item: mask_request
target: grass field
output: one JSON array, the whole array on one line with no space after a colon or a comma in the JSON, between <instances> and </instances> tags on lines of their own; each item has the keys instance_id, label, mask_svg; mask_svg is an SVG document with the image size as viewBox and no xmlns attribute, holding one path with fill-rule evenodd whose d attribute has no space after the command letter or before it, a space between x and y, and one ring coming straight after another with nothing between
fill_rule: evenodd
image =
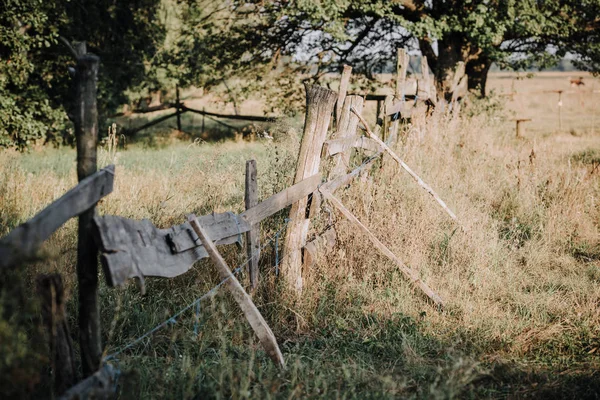
<instances>
[{"instance_id":1,"label":"grass field","mask_svg":"<svg viewBox=\"0 0 600 400\"><path fill-rule=\"evenodd\" d=\"M344 204L448 303L443 311L429 304L386 258L377 253L368 240L325 203L314 229L334 222L338 233L337 247L306 272L304 296L298 302L282 291L274 272L274 248L266 247L262 257L263 279L254 299L277 337L289 368L279 372L265 355L234 302L225 291L203 304L197 319L192 312L118 356L123 398L525 398L599 398L600 390L600 135L591 122L598 105L592 93L580 94L585 107L571 107L571 97L564 96L564 130L556 129L555 97L537 92L513 103L504 97L465 106L462 116L439 114L405 127L396 150L415 171L437 191L468 229L459 231L423 190L386 158L382 168L339 193ZM117 163L114 193L101 202L99 212L134 218L148 218L160 228L183 222L185 214L243 210L244 163L251 158L258 160L260 199L286 188L293 179L300 127L295 121L273 127L274 141L238 142L193 142L167 131L152 140L144 138L115 153L100 149L100 164ZM4 372L0 385L9 398L47 392L43 340L35 327L36 307L30 300L35 274L52 271L61 272L71 295L69 305L72 333L76 339L75 259L76 223L72 220L53 235L43 249L45 260L27 267L24 281L8 275L2 292L0 334L1 367ZM135 339L213 287L219 281L210 261L204 260L183 276L171 280L147 279L147 295L142 296L134 284L122 289L101 288L103 339L107 354ZM75 152L70 149L40 149L27 154L0 153L0 236L29 218L75 183ZM517 81L518 91L557 90L569 85L566 76L557 75ZM263 223L262 236L268 239L283 225L284 211ZM515 138L514 115L533 117L525 137ZM231 266L244 262L243 253L232 244L223 250ZM498 91L511 89L512 77L493 76L489 86ZM588 77L585 90L591 90L593 78Z\"/></svg>"}]
</instances>

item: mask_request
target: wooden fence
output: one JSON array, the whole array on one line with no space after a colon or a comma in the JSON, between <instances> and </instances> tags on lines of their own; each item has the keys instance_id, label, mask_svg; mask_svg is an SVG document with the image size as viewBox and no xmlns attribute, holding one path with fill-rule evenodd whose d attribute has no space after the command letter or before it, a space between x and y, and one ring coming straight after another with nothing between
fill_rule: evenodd
<instances>
[{"instance_id":1,"label":"wooden fence","mask_svg":"<svg viewBox=\"0 0 600 400\"><path fill-rule=\"evenodd\" d=\"M317 244L322 237L307 241L311 220L320 213L320 203L327 201L372 242L375 248L397 265L407 279L438 307L445 303L419 276L416 271L407 266L336 197L335 193L350 184L361 174L367 174L385 152L424 189L455 222L459 220L446 204L392 149L397 138L402 114L412 111L405 101L404 88L407 60L404 51L399 51L396 96L387 97L381 106L375 129L371 130L361 114L364 98L345 93L351 77L351 67L346 67L338 93L316 85L306 85L307 104L304 131L293 185L259 202L257 195L257 164L251 159L246 166L245 211L238 215L232 212L210 214L198 217L191 215L180 224L167 229L159 229L147 220L135 220L113 215L99 215L95 210L95 203L112 192L115 169L113 165L96 172L97 113L96 108L96 78L99 62L98 57L85 53L85 46L80 46L77 55L77 120L76 124L79 184L23 225L18 227L0 241L0 268L9 268L34 257L42 242L70 218L79 216L77 271L79 287L79 342L84 380L76 385L72 346L68 334L60 276L42 277L39 284L46 310L61 311L45 318L49 331L59 333L50 335L52 364L55 371L55 390L65 398L77 398L114 392L116 385L116 370L102 354L98 302L98 257L108 286L118 286L135 277L143 287L146 277L171 278L186 273L198 260L210 257L223 279L219 285L226 285L257 335L267 354L281 367L285 365L275 337L248 294L236 278L219 253L217 246L242 241L245 235L251 290L259 284L260 234L261 221L290 206L281 272L285 286L300 295L303 289L302 264L311 262L323 247ZM350 171L351 152L358 147L369 156L356 168ZM426 105L442 101L431 95L420 98ZM321 160L333 158L332 169L325 172ZM431 93L432 86L421 85L425 93ZM180 105L177 112L194 110ZM161 324L146 334L148 336L165 325ZM335 110L334 128L329 127ZM366 136L359 134L359 128L366 132Z\"/></svg>"}]
</instances>

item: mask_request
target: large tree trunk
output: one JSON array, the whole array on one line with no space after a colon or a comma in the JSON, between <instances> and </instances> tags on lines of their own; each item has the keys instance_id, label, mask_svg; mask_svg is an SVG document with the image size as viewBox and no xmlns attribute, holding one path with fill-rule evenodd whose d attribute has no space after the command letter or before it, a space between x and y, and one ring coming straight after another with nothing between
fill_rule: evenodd
<instances>
[{"instance_id":1,"label":"large tree trunk","mask_svg":"<svg viewBox=\"0 0 600 400\"><path fill-rule=\"evenodd\" d=\"M454 75L458 62L465 61L464 53L461 46L462 42L460 34L456 33L452 33L438 41L438 53L436 65L434 71L439 98L444 99L449 102L452 98L452 94L451 92Z\"/></svg>"},{"instance_id":2,"label":"large tree trunk","mask_svg":"<svg viewBox=\"0 0 600 400\"><path fill-rule=\"evenodd\" d=\"M476 59L469 61L466 65L466 73L468 76L468 88L470 92L478 93L482 97L486 97L486 86L488 73L490 69L492 62L487 56L481 56Z\"/></svg>"}]
</instances>

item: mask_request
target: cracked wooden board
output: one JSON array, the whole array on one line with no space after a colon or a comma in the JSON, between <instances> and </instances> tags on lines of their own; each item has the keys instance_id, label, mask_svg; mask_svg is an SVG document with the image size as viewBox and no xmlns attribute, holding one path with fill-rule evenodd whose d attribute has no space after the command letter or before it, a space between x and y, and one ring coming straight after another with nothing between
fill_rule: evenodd
<instances>
[{"instance_id":1,"label":"cracked wooden board","mask_svg":"<svg viewBox=\"0 0 600 400\"><path fill-rule=\"evenodd\" d=\"M141 280L146 276L150 276L171 278L187 272L195 262L208 256L197 236L188 222L168 229L160 229L156 227L148 220L134 220L116 216L107 215L94 217L97 230L97 236L101 253L101 260L109 286L116 286L124 284L128 279L136 277ZM220 244L227 244L234 243L241 238L241 233L250 229L246 223L237 224L242 219L230 213L205 215L199 219L206 224L207 229Z\"/></svg>"},{"instance_id":2,"label":"cracked wooden board","mask_svg":"<svg viewBox=\"0 0 600 400\"><path fill-rule=\"evenodd\" d=\"M45 240L68 220L91 208L104 197L113 191L113 185L115 166L111 165L84 179L77 185L26 222L13 229L8 235L0 240L0 268L13 266L17 263L31 259Z\"/></svg>"}]
</instances>

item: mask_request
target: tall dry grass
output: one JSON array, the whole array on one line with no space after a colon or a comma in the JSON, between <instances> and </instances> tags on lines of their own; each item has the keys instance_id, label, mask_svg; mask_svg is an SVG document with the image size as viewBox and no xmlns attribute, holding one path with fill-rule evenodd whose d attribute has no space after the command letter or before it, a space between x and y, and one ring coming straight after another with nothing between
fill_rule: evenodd
<instances>
[{"instance_id":1,"label":"tall dry grass","mask_svg":"<svg viewBox=\"0 0 600 400\"><path fill-rule=\"evenodd\" d=\"M277 335L290 368L280 374L267 361L234 304L222 295L204 305L198 321L203 327L195 336L192 316L165 330L120 357L120 364L140 397L170 398L217 397L341 397L356 398L407 397L440 398L554 393L569 396L590 392L599 381L586 371L598 367L600 306L599 167L598 135L533 135L517 140L508 117L475 104L462 115L438 113L404 127L396 151L453 209L467 229L463 233L422 189L388 157L369 174L337 193L344 204L446 301L448 307L439 311L404 279L402 273L326 202L311 234L334 222L339 242L330 254L321 254L316 264L305 272L306 288L300 301L282 292L273 270L273 248L263 251L263 279L255 300ZM273 142L175 145L151 149L133 145L127 150L102 149L101 161L117 163L115 191L98 205L100 212L139 219L147 218L161 228L182 222L186 214L243 210L244 161L255 157L258 162L260 192L263 199L291 184L299 140L286 127ZM104 344L112 351L150 329L214 285L217 280L209 262L203 260L184 276L171 280L148 280L148 295L144 297L132 286L119 290L101 287ZM48 149L27 155L0 153L0 230L3 234L33 215L76 183L74 151ZM72 293L75 285L75 221L68 222L44 246L46 261L28 267L30 278L39 272L60 271ZM265 238L281 226L285 212L262 224ZM243 261L243 254L232 245L223 250L232 267ZM354 164L362 163L362 154L353 155ZM76 305L73 295L69 308L73 316Z\"/></svg>"}]
</instances>

